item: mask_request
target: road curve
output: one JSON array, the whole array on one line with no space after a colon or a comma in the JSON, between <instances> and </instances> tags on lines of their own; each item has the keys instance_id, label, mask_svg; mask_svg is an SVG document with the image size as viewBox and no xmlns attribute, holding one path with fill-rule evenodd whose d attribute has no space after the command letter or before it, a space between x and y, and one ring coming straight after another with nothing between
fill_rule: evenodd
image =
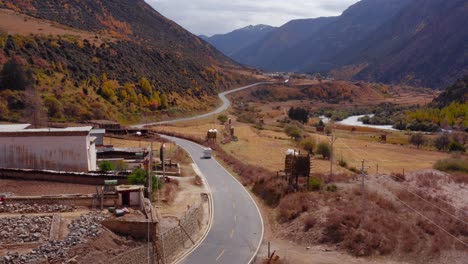
<instances>
[{"instance_id":1,"label":"road curve","mask_svg":"<svg viewBox=\"0 0 468 264\"><path fill-rule=\"evenodd\" d=\"M254 201L244 187L225 169L214 159L201 159L203 146L186 140L167 136L162 137L173 141L189 153L207 182L212 192L213 204L213 220L212 225L207 235L200 245L179 263L190 264L218 263L229 264L250 264L256 255L262 241L264 232L263 221L259 210Z\"/></svg>"},{"instance_id":2,"label":"road curve","mask_svg":"<svg viewBox=\"0 0 468 264\"><path fill-rule=\"evenodd\" d=\"M260 82L258 83L257 83L246 86L241 87L231 90L218 94L218 95L221 100L223 104L221 106L214 110L208 113L192 117L181 118L170 120L151 123L140 124L132 126L134 128L143 128L144 126L159 125L169 124L184 121L189 121L203 118L218 114L228 109L228 108L231 104L231 102L227 99L226 95L240 91L246 89L263 84L271 83L269 82Z\"/></svg>"}]
</instances>

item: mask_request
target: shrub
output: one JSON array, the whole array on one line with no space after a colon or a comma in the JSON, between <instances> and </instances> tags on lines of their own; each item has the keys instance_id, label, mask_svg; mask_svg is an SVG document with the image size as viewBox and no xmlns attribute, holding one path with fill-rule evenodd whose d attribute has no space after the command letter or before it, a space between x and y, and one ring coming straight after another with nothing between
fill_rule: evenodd
<instances>
[{"instance_id":1,"label":"shrub","mask_svg":"<svg viewBox=\"0 0 468 264\"><path fill-rule=\"evenodd\" d=\"M146 179L146 172L144 169L138 168L134 170L133 171L128 177L128 183L131 184L140 185L144 185L146 182L145 177Z\"/></svg>"},{"instance_id":2,"label":"shrub","mask_svg":"<svg viewBox=\"0 0 468 264\"><path fill-rule=\"evenodd\" d=\"M338 188L335 184L331 184L326 186L325 190L329 192L335 192L339 189Z\"/></svg>"},{"instance_id":3,"label":"shrub","mask_svg":"<svg viewBox=\"0 0 468 264\"><path fill-rule=\"evenodd\" d=\"M315 226L317 222L317 220L314 216L310 214L311 215L306 216L304 219L304 231L308 231L309 230Z\"/></svg>"},{"instance_id":4,"label":"shrub","mask_svg":"<svg viewBox=\"0 0 468 264\"><path fill-rule=\"evenodd\" d=\"M456 171L461 172L468 173L468 162L461 158L452 157L454 158L443 159L445 160L440 160L435 163L433 167L438 170L448 172Z\"/></svg>"},{"instance_id":5,"label":"shrub","mask_svg":"<svg viewBox=\"0 0 468 264\"><path fill-rule=\"evenodd\" d=\"M302 140L301 139L300 146L310 154L313 154L313 151L316 145L316 143L315 139L309 137Z\"/></svg>"},{"instance_id":6,"label":"shrub","mask_svg":"<svg viewBox=\"0 0 468 264\"><path fill-rule=\"evenodd\" d=\"M289 124L285 126L284 131L288 136L294 138L295 140L299 140L301 138L302 134L302 130L297 126L290 124Z\"/></svg>"},{"instance_id":7,"label":"shrub","mask_svg":"<svg viewBox=\"0 0 468 264\"><path fill-rule=\"evenodd\" d=\"M465 147L461 144L457 142L454 141L450 143L448 147L450 153L451 152L464 152L466 151Z\"/></svg>"},{"instance_id":8,"label":"shrub","mask_svg":"<svg viewBox=\"0 0 468 264\"><path fill-rule=\"evenodd\" d=\"M110 161L103 161L101 162L100 162L98 166L100 171L104 172L113 171L116 169L115 165Z\"/></svg>"},{"instance_id":9,"label":"shrub","mask_svg":"<svg viewBox=\"0 0 468 264\"><path fill-rule=\"evenodd\" d=\"M450 139L448 134L447 133L443 133L443 134L437 137L434 141L434 146L439 150L443 150L447 149L450 143Z\"/></svg>"},{"instance_id":10,"label":"shrub","mask_svg":"<svg viewBox=\"0 0 468 264\"><path fill-rule=\"evenodd\" d=\"M224 125L228 120L228 116L224 114L220 114L222 115L218 115L217 120L221 122L220 123Z\"/></svg>"},{"instance_id":11,"label":"shrub","mask_svg":"<svg viewBox=\"0 0 468 264\"><path fill-rule=\"evenodd\" d=\"M317 146L316 151L316 152L318 155L322 155L323 159L329 159L331 155L331 148L329 143L321 141Z\"/></svg>"},{"instance_id":12,"label":"shrub","mask_svg":"<svg viewBox=\"0 0 468 264\"><path fill-rule=\"evenodd\" d=\"M424 134L420 133L415 133L411 135L409 139L409 143L410 143L417 146L418 149L422 144L424 144L426 142L426 138L425 138Z\"/></svg>"},{"instance_id":13,"label":"shrub","mask_svg":"<svg viewBox=\"0 0 468 264\"><path fill-rule=\"evenodd\" d=\"M307 211L310 207L309 196L307 193L294 193L286 196L282 199L278 207L279 213L279 220L284 222L286 221L290 221L298 217L302 213Z\"/></svg>"},{"instance_id":14,"label":"shrub","mask_svg":"<svg viewBox=\"0 0 468 264\"><path fill-rule=\"evenodd\" d=\"M309 180L309 185L311 190L314 191L318 191L322 188L322 184L323 184L322 180L316 177L311 177Z\"/></svg>"},{"instance_id":15,"label":"shrub","mask_svg":"<svg viewBox=\"0 0 468 264\"><path fill-rule=\"evenodd\" d=\"M346 168L347 168L347 162L343 159L341 158L338 162L339 166Z\"/></svg>"}]
</instances>

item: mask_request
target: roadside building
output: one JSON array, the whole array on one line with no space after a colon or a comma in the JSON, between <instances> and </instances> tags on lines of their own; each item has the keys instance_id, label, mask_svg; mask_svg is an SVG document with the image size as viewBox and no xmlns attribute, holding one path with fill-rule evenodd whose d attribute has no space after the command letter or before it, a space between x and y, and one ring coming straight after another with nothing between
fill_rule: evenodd
<instances>
[{"instance_id":1,"label":"roadside building","mask_svg":"<svg viewBox=\"0 0 468 264\"><path fill-rule=\"evenodd\" d=\"M92 137L96 137L96 146L99 147L104 145L104 138L106 131L105 129L92 129L90 133L90 134Z\"/></svg>"},{"instance_id":2,"label":"roadside building","mask_svg":"<svg viewBox=\"0 0 468 264\"><path fill-rule=\"evenodd\" d=\"M142 203L141 198L142 196L143 198L143 192L145 187L140 185L121 185L116 187L116 191L119 197L119 200L118 205L121 206L138 206Z\"/></svg>"},{"instance_id":3,"label":"roadside building","mask_svg":"<svg viewBox=\"0 0 468 264\"><path fill-rule=\"evenodd\" d=\"M92 126L63 128L27 129L28 123L21 125L0 125L0 168L10 168L81 172L96 171L96 148L95 144L96 138L90 135Z\"/></svg>"}]
</instances>

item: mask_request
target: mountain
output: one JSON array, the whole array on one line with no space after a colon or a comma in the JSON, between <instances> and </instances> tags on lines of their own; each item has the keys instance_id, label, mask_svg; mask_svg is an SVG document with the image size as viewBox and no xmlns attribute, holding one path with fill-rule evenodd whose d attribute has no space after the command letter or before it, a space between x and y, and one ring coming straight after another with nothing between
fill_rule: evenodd
<instances>
[{"instance_id":1,"label":"mountain","mask_svg":"<svg viewBox=\"0 0 468 264\"><path fill-rule=\"evenodd\" d=\"M461 79L458 79L455 83L444 90L438 97L434 99L431 105L435 107L441 108L445 107L449 105L453 102L464 103L468 103L468 75Z\"/></svg>"},{"instance_id":2,"label":"mountain","mask_svg":"<svg viewBox=\"0 0 468 264\"><path fill-rule=\"evenodd\" d=\"M272 71L319 72L329 74L338 79L351 79L390 83L403 83L412 85L439 88L445 87L468 73L468 44L468 31L463 28L468 22L468 2L464 0L445 1L441 0L363 0L346 9L341 16L333 17L292 21L274 30L257 42L231 55L238 62Z\"/></svg>"},{"instance_id":3,"label":"mountain","mask_svg":"<svg viewBox=\"0 0 468 264\"><path fill-rule=\"evenodd\" d=\"M279 71L289 71L295 69L295 61L288 62L288 58L294 53L295 46L305 41L311 36L315 35L325 26L335 21L337 18L330 18L306 19L298 20L294 20L274 30L262 39L239 51L231 55L232 58L242 63L252 66L268 70Z\"/></svg>"},{"instance_id":4,"label":"mountain","mask_svg":"<svg viewBox=\"0 0 468 264\"><path fill-rule=\"evenodd\" d=\"M247 49L232 55L237 61L269 70L282 71L301 71L314 65L314 71L323 70L328 70L333 63L326 60L345 48L363 39L397 13L407 4L408 0L363 0L350 7L339 17L309 19L290 22L271 33L258 43L251 46ZM263 55L256 55L260 49Z\"/></svg>"},{"instance_id":5,"label":"mountain","mask_svg":"<svg viewBox=\"0 0 468 264\"><path fill-rule=\"evenodd\" d=\"M348 64L365 63L369 65L355 76L356 79L379 81L387 83L397 81L415 85L442 88L452 84L456 79L461 78L468 73L468 32L465 27L468 23L468 0L458 0L447 1L439 0L414 0L399 13L399 14L361 42L359 47L348 53Z\"/></svg>"},{"instance_id":6,"label":"mountain","mask_svg":"<svg viewBox=\"0 0 468 264\"><path fill-rule=\"evenodd\" d=\"M255 42L261 39L276 28L271 26L265 25L251 25L246 27L236 30L226 34L218 34L211 37L203 36L198 36L208 42L225 54L229 56L233 54Z\"/></svg>"},{"instance_id":7,"label":"mountain","mask_svg":"<svg viewBox=\"0 0 468 264\"><path fill-rule=\"evenodd\" d=\"M33 86L40 95L49 114L49 118L60 120L80 120L98 118L109 118L123 120L136 119L144 112L157 113L162 110L174 109L181 111L201 110L216 102L214 95L219 91L242 81L237 72L240 66L210 45L163 16L142 0L122 0L116 1L94 0L71 0L64 4L60 1L50 0L33 1L27 0L1 0L0 5L0 66L1 71L0 94L0 118L12 121L19 119L26 104L24 93L27 86ZM13 76L23 76L29 85L12 86L12 82L5 82Z\"/></svg>"}]
</instances>

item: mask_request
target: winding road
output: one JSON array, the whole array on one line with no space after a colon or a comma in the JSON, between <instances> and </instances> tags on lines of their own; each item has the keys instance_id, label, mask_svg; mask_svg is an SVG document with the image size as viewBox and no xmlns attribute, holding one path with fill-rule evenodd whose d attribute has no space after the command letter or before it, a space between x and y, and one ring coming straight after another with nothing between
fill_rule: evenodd
<instances>
[{"instance_id":1,"label":"winding road","mask_svg":"<svg viewBox=\"0 0 468 264\"><path fill-rule=\"evenodd\" d=\"M133 126L131 127L136 128L142 128L146 126L159 125L169 124L178 122L196 120L196 119L200 119L211 116L217 114L218 114L228 109L231 104L231 102L227 99L226 95L233 93L260 85L265 84L272 83L270 82L259 82L261 83L257 83L250 85L241 87L231 90L218 94L218 95L221 100L223 104L219 107L211 112L196 116L190 117L181 118L158 122L141 124Z\"/></svg>"},{"instance_id":2,"label":"winding road","mask_svg":"<svg viewBox=\"0 0 468 264\"><path fill-rule=\"evenodd\" d=\"M190 264L220 263L233 264L247 264L252 262L262 242L264 229L261 215L255 203L243 186L225 169L214 159L201 159L203 146L197 144L186 140L164 136L186 150L192 157L199 170L203 175L211 190L213 203L213 216L212 225L207 235L201 243L188 255L179 263Z\"/></svg>"},{"instance_id":3,"label":"winding road","mask_svg":"<svg viewBox=\"0 0 468 264\"><path fill-rule=\"evenodd\" d=\"M263 239L264 229L262 216L256 204L245 188L224 168L214 159L201 159L203 146L190 141L167 136L162 136L172 141L187 151L198 168L211 191L213 204L212 209L212 221L208 232L201 243L194 248L189 254L178 263L191 264L219 263L230 264L248 264L253 262ZM269 82L261 82L220 93L219 97L223 104L215 110L208 113L196 116L152 123L138 125L133 127L141 128L147 125L160 125L199 119L220 113L228 109L231 104L226 95Z\"/></svg>"}]
</instances>

